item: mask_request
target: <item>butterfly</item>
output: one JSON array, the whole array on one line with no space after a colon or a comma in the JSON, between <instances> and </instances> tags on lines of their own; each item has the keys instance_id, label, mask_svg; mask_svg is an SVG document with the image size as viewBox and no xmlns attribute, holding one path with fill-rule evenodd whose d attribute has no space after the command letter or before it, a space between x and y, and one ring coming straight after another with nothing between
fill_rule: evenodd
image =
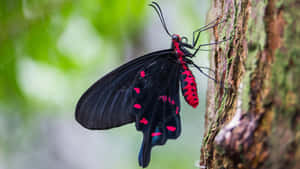
<instances>
[{"instance_id":1,"label":"butterfly","mask_svg":"<svg viewBox=\"0 0 300 169\"><path fill-rule=\"evenodd\" d=\"M197 66L190 58L194 57L201 47L215 44L220 42L199 45L197 48L195 47L202 31L212 28L222 22L215 23L217 20L193 32L193 43L188 45L186 37L182 37L176 34L170 34L166 26L162 11L160 7L155 1L149 5L155 9L166 32L171 37L172 43L171 48L150 53L135 59L117 68L103 77L92 85L81 97L77 104L75 112L75 118L83 127L93 130L103 130L121 126L130 123L135 122L136 130L143 132L143 139L138 158L139 164L143 168L147 167L150 161L152 147L158 145L164 145L168 139L174 139L178 138L181 132L180 109L180 100L179 95L180 87L186 102L193 107L196 108L199 102L195 78L189 67L193 66L210 79L215 80L201 69L211 69ZM190 53L187 49L194 49L195 53Z\"/></svg>"}]
</instances>

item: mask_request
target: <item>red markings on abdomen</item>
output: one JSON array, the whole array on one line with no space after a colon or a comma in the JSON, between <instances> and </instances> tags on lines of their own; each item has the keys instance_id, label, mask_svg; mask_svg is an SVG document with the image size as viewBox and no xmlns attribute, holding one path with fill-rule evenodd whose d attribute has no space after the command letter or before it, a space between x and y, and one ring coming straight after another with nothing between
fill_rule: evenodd
<instances>
[{"instance_id":1,"label":"red markings on abdomen","mask_svg":"<svg viewBox=\"0 0 300 169\"><path fill-rule=\"evenodd\" d=\"M181 85L183 94L187 103L191 105L192 107L196 108L199 102L198 97L196 84L195 79L192 73L189 69L185 61L184 60L184 53L185 52L181 51L180 46L178 42L174 40L173 42L174 46L174 49L177 54L179 63L180 63L182 67L181 80Z\"/></svg>"},{"instance_id":2,"label":"red markings on abdomen","mask_svg":"<svg viewBox=\"0 0 300 169\"><path fill-rule=\"evenodd\" d=\"M199 101L198 96L196 83L195 78L192 73L189 69L186 64L181 57L180 59L179 57L180 62L182 66L183 70L181 73L181 85L183 94L187 103L191 105L192 107L196 108L199 103Z\"/></svg>"}]
</instances>

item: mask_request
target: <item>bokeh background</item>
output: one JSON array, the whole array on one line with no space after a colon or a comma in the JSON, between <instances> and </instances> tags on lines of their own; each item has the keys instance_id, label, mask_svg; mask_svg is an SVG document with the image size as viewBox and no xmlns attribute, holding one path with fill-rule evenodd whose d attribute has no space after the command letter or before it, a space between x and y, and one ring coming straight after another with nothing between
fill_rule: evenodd
<instances>
[{"instance_id":1,"label":"bokeh background","mask_svg":"<svg viewBox=\"0 0 300 169\"><path fill-rule=\"evenodd\" d=\"M143 133L136 132L134 124L132 124L106 131L90 131L80 126L74 119L74 111L76 103L81 95L92 83L124 62L153 51L170 48L171 43L170 39L164 31L157 15L147 4L152 1L140 0L24 0L1 0L0 7L0 169L110 169L114 168L131 169L139 168L137 159ZM199 159L204 123L205 98L207 78L203 77L199 72L194 71L197 80L200 99L200 103L197 109L193 109L182 100L182 135L176 140L169 140L166 145L155 147L152 152L152 158L148 169L156 169L160 168L169 169L197 168L194 163ZM206 14L209 8L210 2L199 0L161 0L157 2L162 6L169 32L187 36L191 42L192 31L206 24ZM200 66L208 66L208 52L200 52L194 60ZM201 37L200 43L207 43L209 35L204 33Z\"/></svg>"}]
</instances>

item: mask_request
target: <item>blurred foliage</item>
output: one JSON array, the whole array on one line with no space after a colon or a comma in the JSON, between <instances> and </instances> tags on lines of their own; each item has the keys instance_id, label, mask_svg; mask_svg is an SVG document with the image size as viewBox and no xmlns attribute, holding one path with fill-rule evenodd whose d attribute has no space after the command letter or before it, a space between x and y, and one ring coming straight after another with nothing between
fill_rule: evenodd
<instances>
[{"instance_id":1,"label":"blurred foliage","mask_svg":"<svg viewBox=\"0 0 300 169\"><path fill-rule=\"evenodd\" d=\"M151 43L163 48L170 46L170 42L153 10L147 6L148 0L85 0L2 0L0 4L0 169L4 158L7 168L26 168L24 164L31 166L27 168L36 168L40 165L46 168L45 164L49 164L49 168L56 165L62 166L63 162L59 161L51 162L52 157L56 160L58 152L63 154L65 150L73 151L74 157L72 163L77 160L74 147L81 149L81 145L86 143L85 139L89 140L92 132L88 132L75 123L73 116L75 105L82 93L97 79L120 64L121 59L125 59L127 53L126 49L130 48L139 49L146 52ZM152 164L154 168L183 168L193 165L194 160L198 158L199 151L194 148L199 142L204 122L197 123L202 116L199 112L204 111L206 78L195 73L199 85L200 109L194 110L182 101L186 114L181 118L188 122L182 125L189 125L193 127L183 127L184 136L190 135L183 144L183 136L175 141L168 141L168 147L163 148L157 148L157 154L152 158L158 162ZM196 0L186 1L167 1L160 2L164 12L170 31L190 37L193 30L201 26L208 7L208 3ZM99 148L98 142L102 141L103 146L125 149L126 158L132 158L128 163L136 166L136 152L139 148L140 133L134 132L134 125L119 128L110 134L116 133L114 139L107 139L109 144L104 144L103 141L108 137L97 133L96 146L90 145L96 157L103 154L93 150ZM151 11L151 17L155 18L150 26L151 32L147 32L144 25L147 25L145 13L146 9ZM207 53L199 54L195 61L201 62L201 66L207 66ZM187 155L180 160L176 160L176 153L184 151ZM207 42L208 36L203 34L201 38L202 43ZM68 116L66 121L60 122L64 116ZM46 115L59 113L59 116L48 116ZM57 144L63 146L57 148L51 144ZM33 159L37 160L36 164L31 164ZM65 135L66 142L62 139ZM52 151L57 151L53 156ZM65 130L68 126L71 130ZM133 147L127 147L130 143ZM109 161L106 157L103 161Z\"/></svg>"},{"instance_id":2,"label":"blurred foliage","mask_svg":"<svg viewBox=\"0 0 300 169\"><path fill-rule=\"evenodd\" d=\"M146 1L142 0L129 0L131 1L115 0L108 1L102 0L91 0L85 1L73 0L2 0L0 6L0 102L0 112L18 112L25 118L28 113L34 112L33 102L37 102L25 93L20 82L20 75L24 70L20 68L20 62L28 59L36 63L46 65L51 68L64 72L64 76L72 75L76 74L76 70L86 67L72 53L61 50L59 43L60 39L71 19L78 16L93 26L96 30L94 35L99 36L106 41L110 41L120 48L122 48L123 40L135 34L140 27L146 5ZM26 82L36 77L24 77ZM81 44L74 39L74 43Z\"/></svg>"}]
</instances>

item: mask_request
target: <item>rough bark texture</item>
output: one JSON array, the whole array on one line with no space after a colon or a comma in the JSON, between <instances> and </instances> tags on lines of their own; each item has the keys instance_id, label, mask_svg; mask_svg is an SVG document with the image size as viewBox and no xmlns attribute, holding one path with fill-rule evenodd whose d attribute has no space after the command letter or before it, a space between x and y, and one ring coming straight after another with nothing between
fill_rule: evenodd
<instances>
[{"instance_id":1,"label":"rough bark texture","mask_svg":"<svg viewBox=\"0 0 300 169\"><path fill-rule=\"evenodd\" d=\"M231 40L223 44L216 46L211 56L211 67L216 70L216 79L225 85L209 83L207 95L206 126L206 131L201 150L200 165L207 168L220 169L248 168L295 169L300 167L300 73L300 11L300 1L292 0L213 0L209 20L218 16L229 19L226 23L214 28L213 39L218 41L231 36Z\"/></svg>"}]
</instances>

